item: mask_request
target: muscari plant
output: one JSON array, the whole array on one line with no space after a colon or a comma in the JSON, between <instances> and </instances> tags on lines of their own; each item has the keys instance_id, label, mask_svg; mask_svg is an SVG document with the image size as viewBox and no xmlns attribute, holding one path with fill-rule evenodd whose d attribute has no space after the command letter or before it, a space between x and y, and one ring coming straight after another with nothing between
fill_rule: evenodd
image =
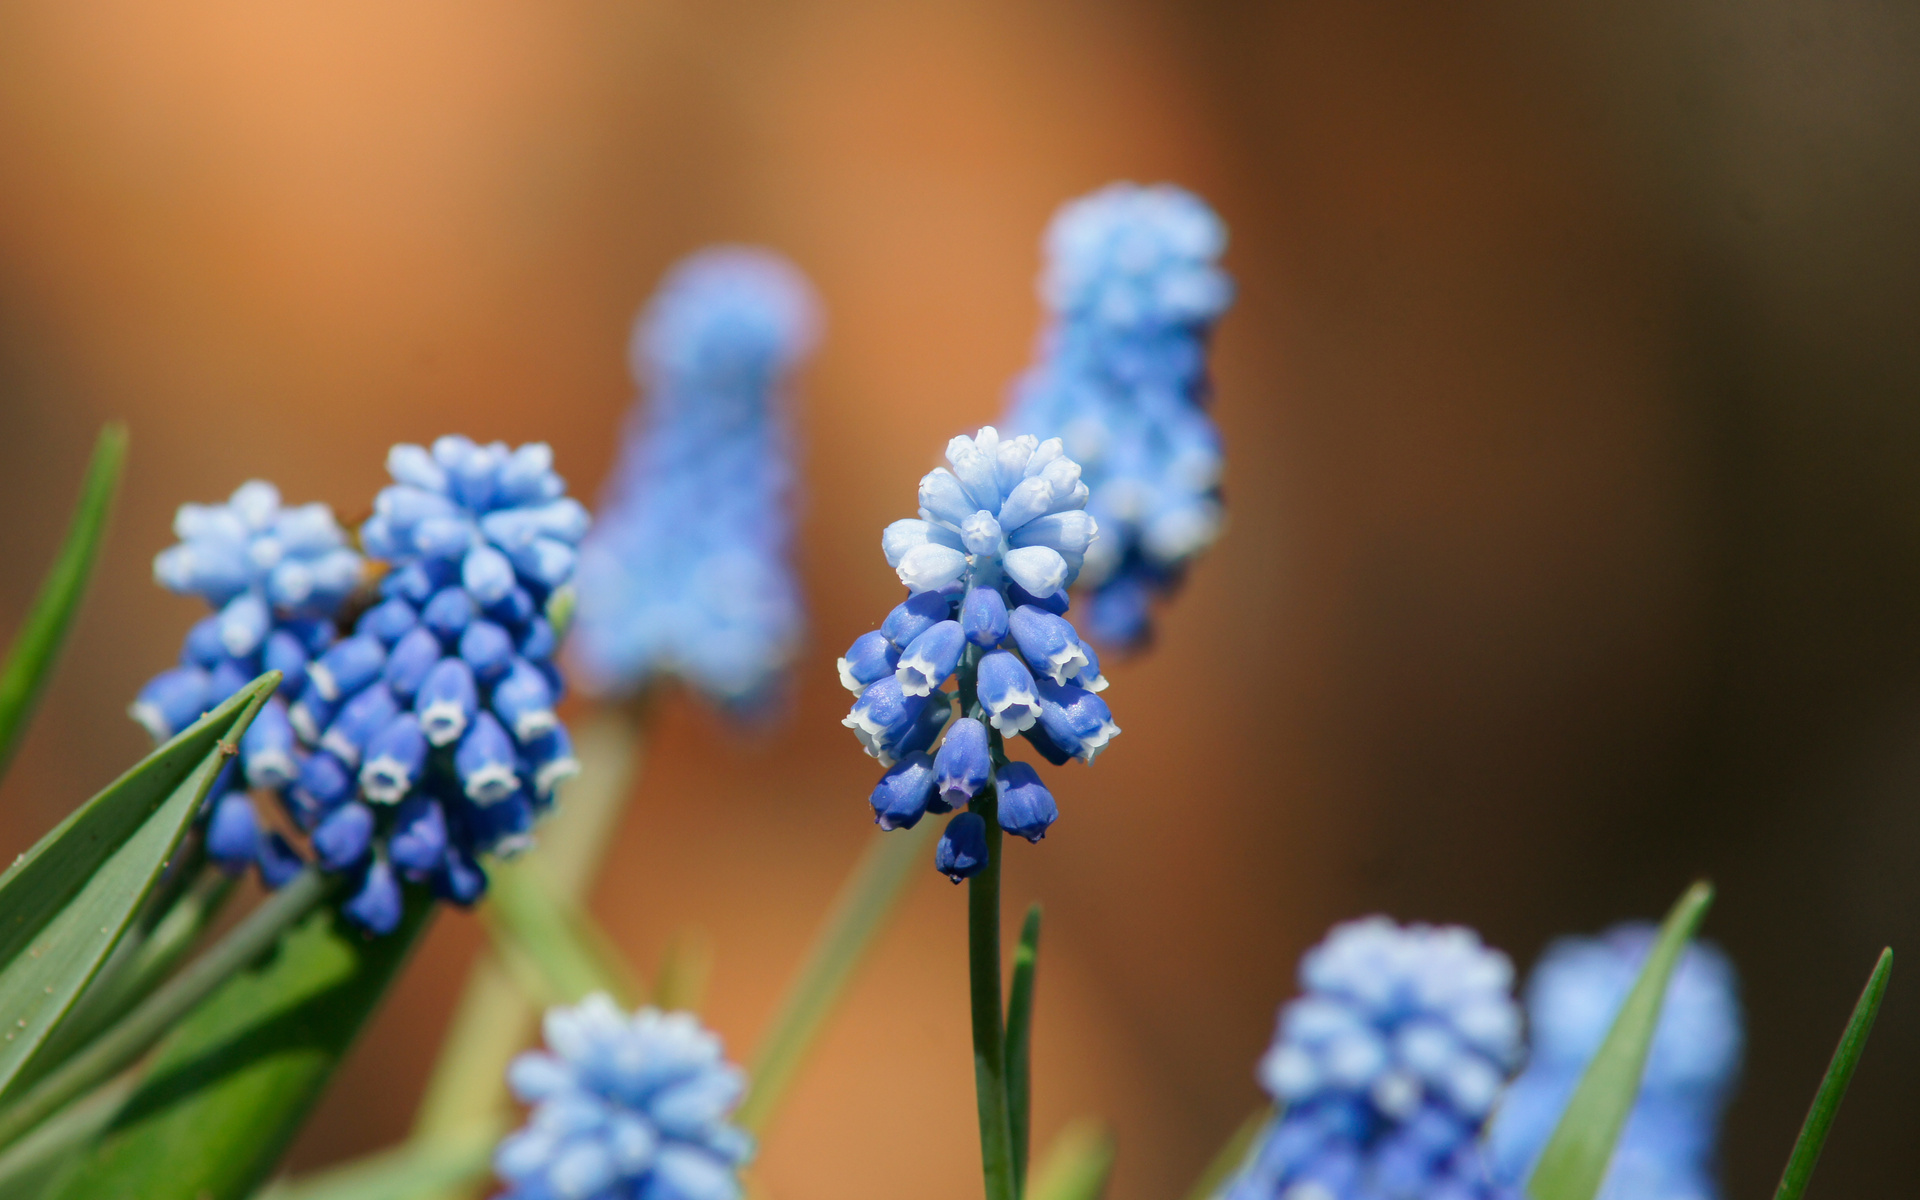
<instances>
[{"instance_id":1,"label":"muscari plant","mask_svg":"<svg viewBox=\"0 0 1920 1200\"><path fill-rule=\"evenodd\" d=\"M908 595L836 664L854 703L843 722L883 770L868 800L877 828L743 1072L697 1019L699 953L673 955L649 981L624 963L578 904L627 790L656 684L676 678L732 715L766 716L799 641L801 614L792 573L790 379L818 333L811 290L782 259L734 247L696 254L672 273L635 330L634 364L648 401L631 421L598 523L569 498L545 448L446 438L388 453L391 480L355 529L252 480L220 504L183 506L155 579L210 606L130 710L161 745L0 875L0 1011L0 1196L332 1200L476 1195L487 1175L513 1200L738 1200L761 1132L929 841L936 870L968 888L970 997L983 1182L989 1200L1091 1200L1106 1187L1115 1146L1097 1122L1074 1122L1030 1164L1031 1030L1041 914L1027 912L1004 991L998 892L1006 831L1037 843L1060 816L1042 764L1092 763L1118 735L1098 657L1070 615L1070 588L1086 585L1089 634L1126 648L1145 641L1148 608L1219 529L1219 440L1204 415L1206 338L1229 298L1219 221L1190 193L1120 184L1064 208L1049 234L1051 328L1005 425L954 438L919 490L918 516L885 527L880 548ZM1258 1075L1272 1101L1244 1123L1192 1190L1193 1200L1578 1200L1717 1196L1713 1144L1743 1043L1732 968L1716 949L1691 943L1712 895L1698 885L1657 930L1637 925L1555 945L1533 971L1523 1022L1508 959L1467 930L1367 919L1338 926L1307 958ZM477 907L493 942L462 997L413 1136L392 1150L300 1180L269 1181L274 1165L441 902ZM0 671L0 764L10 755L85 589L124 456L124 433L103 433L68 539ZM1863 1047L1891 968L1890 951L1876 965L1793 1149L1776 1196L1801 1196ZM558 717L568 660L599 701L576 743ZM214 937L235 877L250 871L271 895ZM549 1005L536 1049L524 1054L533 1006Z\"/></svg>"}]
</instances>

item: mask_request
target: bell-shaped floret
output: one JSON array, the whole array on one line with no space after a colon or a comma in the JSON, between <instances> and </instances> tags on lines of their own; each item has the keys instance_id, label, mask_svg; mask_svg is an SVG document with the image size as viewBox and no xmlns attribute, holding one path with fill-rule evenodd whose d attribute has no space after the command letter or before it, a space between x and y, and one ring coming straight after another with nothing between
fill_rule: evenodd
<instances>
[{"instance_id":1,"label":"bell-shaped floret","mask_svg":"<svg viewBox=\"0 0 1920 1200\"><path fill-rule=\"evenodd\" d=\"M448 829L443 810L438 802L426 795L413 795L398 806L387 839L389 857L394 866L412 878L421 878L439 866L449 843Z\"/></svg>"},{"instance_id":2,"label":"bell-shaped floret","mask_svg":"<svg viewBox=\"0 0 1920 1200\"><path fill-rule=\"evenodd\" d=\"M529 765L532 769L532 785L537 796L544 798L550 797L559 784L579 773L581 765L575 756L569 733L564 725L556 724L554 728L544 735L528 742L524 747Z\"/></svg>"},{"instance_id":3,"label":"bell-shaped floret","mask_svg":"<svg viewBox=\"0 0 1920 1200\"><path fill-rule=\"evenodd\" d=\"M938 622L948 619L952 613L949 597L931 592L924 592L912 596L894 608L882 624L880 632L897 648L902 650L921 634Z\"/></svg>"},{"instance_id":4,"label":"bell-shaped floret","mask_svg":"<svg viewBox=\"0 0 1920 1200\"><path fill-rule=\"evenodd\" d=\"M242 736L240 746L247 782L252 787L277 790L291 783L299 773L296 749L296 735L289 718L287 704L275 695L258 711L253 722Z\"/></svg>"},{"instance_id":5,"label":"bell-shaped floret","mask_svg":"<svg viewBox=\"0 0 1920 1200\"><path fill-rule=\"evenodd\" d=\"M515 659L504 676L495 685L489 706L517 739L524 742L541 736L556 726L557 720L554 710L555 694L546 674L535 665L523 659Z\"/></svg>"},{"instance_id":6,"label":"bell-shaped floret","mask_svg":"<svg viewBox=\"0 0 1920 1200\"><path fill-rule=\"evenodd\" d=\"M934 792L935 774L932 760L922 751L903 758L887 771L876 785L870 797L876 823L884 831L914 827L925 814Z\"/></svg>"},{"instance_id":7,"label":"bell-shaped floret","mask_svg":"<svg viewBox=\"0 0 1920 1200\"><path fill-rule=\"evenodd\" d=\"M128 711L130 716L147 730L156 742L164 742L189 726L213 705L212 684L208 672L196 667L178 667L159 673L143 687Z\"/></svg>"},{"instance_id":8,"label":"bell-shaped floret","mask_svg":"<svg viewBox=\"0 0 1920 1200\"><path fill-rule=\"evenodd\" d=\"M276 832L268 832L259 838L255 859L263 883L269 890L276 890L290 882L305 868L306 864L286 838Z\"/></svg>"},{"instance_id":9,"label":"bell-shaped floret","mask_svg":"<svg viewBox=\"0 0 1920 1200\"><path fill-rule=\"evenodd\" d=\"M897 677L889 676L874 683L857 699L847 717L843 718L843 725L853 730L867 752L885 765L893 765L895 747L913 728L915 723L929 703L930 696L905 696Z\"/></svg>"},{"instance_id":10,"label":"bell-shaped floret","mask_svg":"<svg viewBox=\"0 0 1920 1200\"><path fill-rule=\"evenodd\" d=\"M966 805L988 781L992 773L989 733L986 726L976 719L962 717L949 728L934 762L936 781L940 801L951 808Z\"/></svg>"},{"instance_id":11,"label":"bell-shaped floret","mask_svg":"<svg viewBox=\"0 0 1920 1200\"><path fill-rule=\"evenodd\" d=\"M977 691L979 701L989 715L990 723L1004 736L1012 736L1026 730L1040 715L1033 676L1019 658L1006 650L994 650L983 656L978 666Z\"/></svg>"},{"instance_id":12,"label":"bell-shaped floret","mask_svg":"<svg viewBox=\"0 0 1920 1200\"><path fill-rule=\"evenodd\" d=\"M962 605L960 623L967 640L974 645L986 648L994 647L1006 638L1009 628L1009 613L1004 599L997 587L975 586L969 590Z\"/></svg>"},{"instance_id":13,"label":"bell-shaped floret","mask_svg":"<svg viewBox=\"0 0 1920 1200\"><path fill-rule=\"evenodd\" d=\"M417 716L410 712L401 712L388 721L368 742L360 772L360 787L367 799L384 804L398 803L413 789L425 770L429 747Z\"/></svg>"},{"instance_id":14,"label":"bell-shaped floret","mask_svg":"<svg viewBox=\"0 0 1920 1200\"><path fill-rule=\"evenodd\" d=\"M421 612L421 624L429 629L447 645L455 644L460 635L478 615L478 605L465 588L457 586L447 586L434 593Z\"/></svg>"},{"instance_id":15,"label":"bell-shaped floret","mask_svg":"<svg viewBox=\"0 0 1920 1200\"><path fill-rule=\"evenodd\" d=\"M1095 695L1072 685L1059 685L1046 678L1037 681L1040 723L1054 743L1069 755L1090 763L1112 738L1121 732L1105 702Z\"/></svg>"},{"instance_id":16,"label":"bell-shaped floret","mask_svg":"<svg viewBox=\"0 0 1920 1200\"><path fill-rule=\"evenodd\" d=\"M305 828L311 829L323 816L352 797L356 782L351 770L334 755L324 750L307 755L301 764L299 777L287 795L296 820Z\"/></svg>"},{"instance_id":17,"label":"bell-shaped floret","mask_svg":"<svg viewBox=\"0 0 1920 1200\"><path fill-rule=\"evenodd\" d=\"M973 812L961 812L949 821L936 847L935 868L957 884L976 874L988 864L984 819Z\"/></svg>"},{"instance_id":18,"label":"bell-shaped floret","mask_svg":"<svg viewBox=\"0 0 1920 1200\"><path fill-rule=\"evenodd\" d=\"M959 621L945 620L932 626L915 638L902 653L895 673L904 694L912 696L928 696L953 676L967 642Z\"/></svg>"},{"instance_id":19,"label":"bell-shaped floret","mask_svg":"<svg viewBox=\"0 0 1920 1200\"><path fill-rule=\"evenodd\" d=\"M857 696L878 679L892 675L899 659L899 652L882 632L876 630L863 635L855 641L838 661L837 666L842 685Z\"/></svg>"},{"instance_id":20,"label":"bell-shaped floret","mask_svg":"<svg viewBox=\"0 0 1920 1200\"><path fill-rule=\"evenodd\" d=\"M416 625L391 648L383 672L382 679L401 701L412 703L423 681L444 655L438 636L424 626Z\"/></svg>"},{"instance_id":21,"label":"bell-shaped floret","mask_svg":"<svg viewBox=\"0 0 1920 1200\"><path fill-rule=\"evenodd\" d=\"M205 836L206 851L209 857L231 871L238 872L252 863L257 853L260 833L257 815L249 797L243 791L231 791L218 798L214 805Z\"/></svg>"},{"instance_id":22,"label":"bell-shaped floret","mask_svg":"<svg viewBox=\"0 0 1920 1200\"><path fill-rule=\"evenodd\" d=\"M372 843L376 823L373 811L364 804L353 800L336 808L319 822L311 836L311 844L321 865L329 870L342 870L361 860L367 853Z\"/></svg>"},{"instance_id":23,"label":"bell-shaped floret","mask_svg":"<svg viewBox=\"0 0 1920 1200\"><path fill-rule=\"evenodd\" d=\"M928 696L928 701L905 734L901 736L892 748L892 756L897 759L918 752L929 751L944 730L953 713L953 696L949 693L937 692Z\"/></svg>"},{"instance_id":24,"label":"bell-shaped floret","mask_svg":"<svg viewBox=\"0 0 1920 1200\"><path fill-rule=\"evenodd\" d=\"M437 661L420 684L414 700L414 707L419 716L422 731L431 746L444 746L457 741L471 725L479 708L478 687L471 668L463 659L450 656Z\"/></svg>"},{"instance_id":25,"label":"bell-shaped floret","mask_svg":"<svg viewBox=\"0 0 1920 1200\"><path fill-rule=\"evenodd\" d=\"M310 689L323 700L336 702L354 694L380 677L386 661L386 648L377 637L357 635L336 643L307 668Z\"/></svg>"},{"instance_id":26,"label":"bell-shaped floret","mask_svg":"<svg viewBox=\"0 0 1920 1200\"><path fill-rule=\"evenodd\" d=\"M1012 612L1009 622L1010 632L1022 655L1035 671L1058 684L1063 684L1084 670L1090 660L1071 624L1063 618L1029 605L1022 605Z\"/></svg>"},{"instance_id":27,"label":"bell-shaped floret","mask_svg":"<svg viewBox=\"0 0 1920 1200\"><path fill-rule=\"evenodd\" d=\"M343 703L319 740L321 748L334 754L350 767L357 767L367 742L401 710L390 692L383 683L373 683Z\"/></svg>"},{"instance_id":28,"label":"bell-shaped floret","mask_svg":"<svg viewBox=\"0 0 1920 1200\"><path fill-rule=\"evenodd\" d=\"M509 668L515 656L516 648L512 636L500 625L488 620L475 620L462 632L458 644L458 654L473 670L475 676L483 684L491 683Z\"/></svg>"},{"instance_id":29,"label":"bell-shaped floret","mask_svg":"<svg viewBox=\"0 0 1920 1200\"><path fill-rule=\"evenodd\" d=\"M998 800L998 820L1004 830L1033 842L1039 841L1059 815L1054 799L1031 766L1022 762L1009 762L995 771L995 784Z\"/></svg>"},{"instance_id":30,"label":"bell-shaped floret","mask_svg":"<svg viewBox=\"0 0 1920 1200\"><path fill-rule=\"evenodd\" d=\"M491 713L481 712L461 739L454 756L455 768L465 794L482 807L497 803L513 794L521 786L516 770L515 747L507 732Z\"/></svg>"},{"instance_id":31,"label":"bell-shaped floret","mask_svg":"<svg viewBox=\"0 0 1920 1200\"><path fill-rule=\"evenodd\" d=\"M342 906L342 912L356 923L373 933L384 935L398 927L403 911L403 900L399 885L386 861L376 857L368 865L358 890Z\"/></svg>"},{"instance_id":32,"label":"bell-shaped floret","mask_svg":"<svg viewBox=\"0 0 1920 1200\"><path fill-rule=\"evenodd\" d=\"M387 646L394 644L418 624L418 614L411 604L399 597L391 597L364 613L355 625L356 636L371 636Z\"/></svg>"}]
</instances>

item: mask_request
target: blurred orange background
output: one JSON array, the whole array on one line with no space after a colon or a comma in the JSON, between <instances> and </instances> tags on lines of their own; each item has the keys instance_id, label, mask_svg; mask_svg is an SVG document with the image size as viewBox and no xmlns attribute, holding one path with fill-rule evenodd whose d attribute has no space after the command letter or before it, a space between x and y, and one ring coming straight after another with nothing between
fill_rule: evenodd
<instances>
[{"instance_id":1,"label":"blurred orange background","mask_svg":"<svg viewBox=\"0 0 1920 1200\"><path fill-rule=\"evenodd\" d=\"M1096 767L1059 773L1064 821L1040 848L1012 847L1008 911L1046 900L1037 1039L1036 1144L1082 1112L1110 1117L1121 1138L1114 1200L1176 1197L1258 1097L1251 1074L1300 953L1334 920L1367 912L1474 924L1524 966L1553 935L1656 914L1699 872L1722 888L1708 927L1744 972L1751 1052L1725 1146L1733 1194L1770 1187L1873 952L1920 933L1920 405L1920 9L1869 0L1491 3L641 2L28 3L0 13L0 620L16 624L59 537L92 433L116 416L132 424L133 462L95 592L1 802L0 854L19 851L145 748L123 705L173 654L197 607L149 581L174 508L260 476L357 517L382 481L386 445L446 433L554 443L561 471L590 500L633 392L623 368L627 323L672 260L712 240L763 242L793 256L822 291L830 325L800 409L808 498L800 551L814 632L784 724L745 734L684 698L668 705L593 908L640 964L654 963L674 931L697 925L719 948L707 1015L744 1056L840 878L865 843L873 767L842 728L832 658L898 598L877 542L949 435L993 419L1037 329L1037 237L1056 204L1116 178L1184 183L1223 212L1241 297L1217 341L1218 416L1229 445L1230 530L1164 617L1154 651L1108 670L1123 737ZM926 870L852 991L761 1153L772 1199L979 1195L965 1001L963 895ZM400 1138L480 934L468 916L441 920L290 1157L301 1170ZM1920 1174L1920 992L1897 978L1814 1195L1889 1194Z\"/></svg>"}]
</instances>

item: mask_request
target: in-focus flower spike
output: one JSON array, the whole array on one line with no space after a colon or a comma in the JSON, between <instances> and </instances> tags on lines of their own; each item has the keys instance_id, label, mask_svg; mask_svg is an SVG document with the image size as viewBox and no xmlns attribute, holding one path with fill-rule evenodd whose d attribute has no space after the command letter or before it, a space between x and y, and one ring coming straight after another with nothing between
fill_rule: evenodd
<instances>
[{"instance_id":1,"label":"in-focus flower spike","mask_svg":"<svg viewBox=\"0 0 1920 1200\"><path fill-rule=\"evenodd\" d=\"M644 1008L629 1016L597 992L577 1006L549 1008L543 1026L547 1049L520 1055L508 1070L508 1082L519 1099L533 1108L525 1126L507 1136L496 1149L493 1168L507 1187L502 1200L559 1200L564 1197L644 1197L650 1200L740 1200L737 1170L753 1156L752 1138L727 1120L745 1091L745 1074L724 1059L720 1041L691 1015Z\"/></svg>"},{"instance_id":2,"label":"in-focus flower spike","mask_svg":"<svg viewBox=\"0 0 1920 1200\"><path fill-rule=\"evenodd\" d=\"M1056 214L1045 237L1047 265L1039 286L1051 320L1040 340L1038 361L1016 384L1005 427L1018 433L1061 438L1092 494L1085 509L1102 531L1098 541L1087 543L1071 520L1032 535L1071 558L1076 547L1084 557L1080 582L1091 588L1090 631L1106 645L1135 647L1150 634L1150 598L1176 585L1190 561L1215 539L1222 523L1219 488L1222 460L1219 434L1205 410L1211 391L1206 361L1212 328L1232 301L1232 284L1217 262L1226 245L1226 229L1202 200L1177 186L1118 183L1069 203Z\"/></svg>"},{"instance_id":3,"label":"in-focus flower spike","mask_svg":"<svg viewBox=\"0 0 1920 1200\"><path fill-rule=\"evenodd\" d=\"M1224 1193L1226 1200L1521 1200L1520 1193L1493 1182L1477 1137L1522 1052L1519 1009L1512 996L1512 968L1505 955L1484 946L1472 931L1459 927L1401 926L1376 916L1338 926L1302 960L1299 976L1304 995L1283 1007L1274 1043L1260 1065L1258 1078L1283 1112L1266 1130L1252 1158Z\"/></svg>"},{"instance_id":4,"label":"in-focus flower spike","mask_svg":"<svg viewBox=\"0 0 1920 1200\"><path fill-rule=\"evenodd\" d=\"M1695 941L1685 952L1670 981L1635 1105L1611 1161L1598 1200L1709 1200L1720 1195L1715 1158L1721 1118L1740 1070L1744 1039L1736 975L1726 955L1710 944ZM1517 1184L1527 1177L1643 965L1656 931L1650 924L1619 925L1598 938L1565 938L1553 944L1532 971L1525 993L1532 1045L1528 1068L1506 1092L1488 1135L1489 1154L1499 1177Z\"/></svg>"},{"instance_id":5,"label":"in-focus flower spike","mask_svg":"<svg viewBox=\"0 0 1920 1200\"><path fill-rule=\"evenodd\" d=\"M968 810L958 814L949 821L936 847L935 868L956 884L976 874L988 864L984 818Z\"/></svg>"},{"instance_id":6,"label":"in-focus flower spike","mask_svg":"<svg viewBox=\"0 0 1920 1200\"><path fill-rule=\"evenodd\" d=\"M804 619L791 561L795 486L788 418L792 377L817 340L820 319L811 287L791 264L767 251L721 246L697 253L673 268L636 325L632 342L632 369L648 400L631 416L594 531L582 547L575 658L586 687L595 694L633 694L660 677L677 677L724 706L749 708L766 701L798 650Z\"/></svg>"}]
</instances>

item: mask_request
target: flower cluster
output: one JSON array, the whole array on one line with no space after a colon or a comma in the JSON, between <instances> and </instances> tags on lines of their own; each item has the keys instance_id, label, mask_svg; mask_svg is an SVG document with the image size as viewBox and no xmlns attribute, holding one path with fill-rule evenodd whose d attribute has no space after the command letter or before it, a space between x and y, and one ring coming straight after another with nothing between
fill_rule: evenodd
<instances>
[{"instance_id":1,"label":"flower cluster","mask_svg":"<svg viewBox=\"0 0 1920 1200\"><path fill-rule=\"evenodd\" d=\"M1149 634L1149 599L1177 583L1187 563L1216 538L1221 524L1219 491L1222 457L1219 434L1205 408L1210 392L1207 364L1209 333L1232 300L1232 283L1216 263L1227 240L1223 225L1200 198L1171 185L1144 187L1121 182L1068 204L1055 216L1045 240L1048 263L1040 288L1053 320L1041 339L1040 360L1016 385L1006 425L1015 432L1062 437L1068 454L1082 465L1091 494L1088 506L1105 535L1086 557L1084 582L1094 589L1089 606L1090 630L1102 643L1134 647Z\"/></svg>"},{"instance_id":2,"label":"flower cluster","mask_svg":"<svg viewBox=\"0 0 1920 1200\"><path fill-rule=\"evenodd\" d=\"M1260 1081L1283 1109L1253 1157L1225 1194L1228 1200L1485 1200L1512 1195L1492 1182L1475 1139L1522 1052L1519 1008L1512 997L1512 968L1506 956L1483 945L1472 931L1457 927L1405 926L1377 917L1340 925L1301 962L1300 981L1305 994L1282 1009L1275 1042L1260 1066Z\"/></svg>"},{"instance_id":3,"label":"flower cluster","mask_svg":"<svg viewBox=\"0 0 1920 1200\"><path fill-rule=\"evenodd\" d=\"M401 918L401 878L427 883L442 897L470 904L486 887L478 856L524 846L536 815L551 804L555 784L577 770L568 735L553 713L562 688L548 603L568 581L588 514L565 494L544 443L511 449L447 436L431 447L396 445L387 459L395 484L383 490L359 535L364 551L389 566L376 601L343 629L360 562L324 509L314 505L273 515L266 485L248 485L223 509L184 508L178 526L184 541L155 560L161 582L224 602L208 581L223 581L236 521L247 533L245 559L260 564L261 620L233 619L245 596L233 598L188 636L183 666L150 681L132 711L158 737L168 736L262 668L285 672L282 688L243 737L235 778L220 792L206 836L210 855L230 865L256 860L271 887L293 876L309 854L323 869L351 873L355 882L343 911L367 930L389 932ZM270 830L240 785L278 793ZM289 583L303 562L313 585L302 593Z\"/></svg>"},{"instance_id":4,"label":"flower cluster","mask_svg":"<svg viewBox=\"0 0 1920 1200\"><path fill-rule=\"evenodd\" d=\"M647 1007L627 1017L603 994L593 994L575 1008L551 1008L543 1021L547 1052L528 1052L515 1060L508 1075L513 1091L533 1109L526 1126L506 1138L495 1152L495 1171L509 1186L502 1200L581 1200L618 1197L651 1200L736 1200L741 1194L735 1171L752 1155L752 1139L726 1119L745 1092L744 1073L724 1060L719 1040L688 1013L665 1014Z\"/></svg>"},{"instance_id":5,"label":"flower cluster","mask_svg":"<svg viewBox=\"0 0 1920 1200\"><path fill-rule=\"evenodd\" d=\"M1719 1122L1739 1070L1742 1048L1742 1026L1735 974L1725 955L1710 945L1695 943L1685 952L1671 980L1643 1076L1641 1090L1610 1165L1600 1200L1711 1200L1719 1194L1714 1161ZM1568 938L1554 944L1530 975L1526 996L1533 1053L1527 1069L1512 1085L1489 1132L1489 1152L1498 1175L1517 1183L1526 1178L1554 1129L1573 1090L1605 1036L1640 971L1656 932L1649 924L1620 925L1599 938Z\"/></svg>"},{"instance_id":6,"label":"flower cluster","mask_svg":"<svg viewBox=\"0 0 1920 1200\"><path fill-rule=\"evenodd\" d=\"M635 328L631 357L636 380L647 390L648 406L632 418L594 529L581 548L578 621L572 649L585 686L594 693L632 694L660 675L675 675L723 704L752 706L780 678L797 647L804 617L791 565L793 469L785 412L787 381L816 341L818 322L812 291L796 268L769 252L731 247L706 250L682 262L668 277Z\"/></svg>"},{"instance_id":7,"label":"flower cluster","mask_svg":"<svg viewBox=\"0 0 1920 1200\"><path fill-rule=\"evenodd\" d=\"M858 698L843 722L887 769L870 799L882 830L913 827L927 812L944 813L974 801L991 782L1001 828L1037 842L1057 817L1055 801L1028 764L1006 761L999 739L1020 734L1056 766L1074 758L1090 763L1120 730L1097 693L1107 687L1096 656L1065 618L1068 592L1098 533L1079 466L1065 455L1059 439L1006 438L991 427L949 441L946 467L925 475L919 487L920 518L896 521L883 532L882 552L910 593L876 630L859 637L839 661L840 680ZM937 852L937 866L957 882L986 864L984 817L967 811L950 822ZM954 721L956 697L964 709ZM957 695L942 689L952 679Z\"/></svg>"}]
</instances>

